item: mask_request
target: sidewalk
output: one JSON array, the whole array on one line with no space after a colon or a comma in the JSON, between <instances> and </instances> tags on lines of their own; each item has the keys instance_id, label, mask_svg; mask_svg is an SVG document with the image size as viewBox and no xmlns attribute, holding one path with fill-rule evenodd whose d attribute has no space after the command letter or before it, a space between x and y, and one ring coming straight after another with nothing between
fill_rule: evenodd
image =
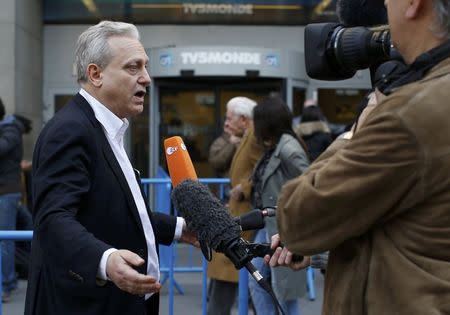
<instances>
[{"instance_id":1,"label":"sidewalk","mask_svg":"<svg viewBox=\"0 0 450 315\"><path fill-rule=\"evenodd\" d=\"M176 279L182 286L185 291L185 295L175 294L174 314L189 315L202 315L202 299L201 274L197 273L193 273L189 274L185 273L183 274L176 274ZM320 315L321 311L323 284L323 277L320 273L316 272L315 280L317 297L315 301L310 301L305 297L301 299L302 315ZM10 302L6 304L3 304L3 310L2 315L23 315L24 309L24 304L27 282L23 280L20 280L18 290L14 293ZM168 294L167 285L164 285L161 296L161 300L160 315L164 315L168 314ZM237 308L234 309L233 315L237 315Z\"/></svg>"},{"instance_id":2,"label":"sidewalk","mask_svg":"<svg viewBox=\"0 0 450 315\"><path fill-rule=\"evenodd\" d=\"M175 273L175 280L181 285L185 293L184 295L180 295L175 289L174 304L174 314L179 315L202 315L202 273ZM323 298L323 288L324 278L319 271L315 271L315 279L316 301L310 301L306 296L302 298L300 303L301 307L301 315L320 315ZM17 289L14 293L9 303L3 304L2 315L24 315L24 304L26 292L27 281L21 280ZM196 266L201 265L201 252L197 249L191 250L191 247L184 244L179 244L178 250L177 261L181 266L191 263ZM160 315L165 315L169 314L168 295L168 280L161 290ZM238 315L237 307L235 307L232 315ZM248 315L253 315L250 311Z\"/></svg>"}]
</instances>

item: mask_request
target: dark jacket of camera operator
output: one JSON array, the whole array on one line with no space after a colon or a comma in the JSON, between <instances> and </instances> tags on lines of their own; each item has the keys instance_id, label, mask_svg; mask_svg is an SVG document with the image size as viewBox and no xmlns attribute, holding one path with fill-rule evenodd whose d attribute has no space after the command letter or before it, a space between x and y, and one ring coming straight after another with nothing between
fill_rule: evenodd
<instances>
[{"instance_id":1,"label":"dark jacket of camera operator","mask_svg":"<svg viewBox=\"0 0 450 315\"><path fill-rule=\"evenodd\" d=\"M426 67L415 62L410 74L410 82L399 87L377 104L349 140L339 139L316 161L304 175L291 181L283 189L278 202L277 216L281 240L293 252L307 256L331 249L326 278L323 315L373 315L450 314L450 126L449 122L450 112L450 47L448 21L442 21L445 36L439 37L436 32L437 11L450 10L442 0L414 0L410 2L399 0L386 1L393 40L409 65L424 52L430 52L424 58L435 65L417 78L417 71ZM441 18L449 19L449 12L438 12ZM436 52L436 46L440 51L440 58Z\"/></svg>"}]
</instances>

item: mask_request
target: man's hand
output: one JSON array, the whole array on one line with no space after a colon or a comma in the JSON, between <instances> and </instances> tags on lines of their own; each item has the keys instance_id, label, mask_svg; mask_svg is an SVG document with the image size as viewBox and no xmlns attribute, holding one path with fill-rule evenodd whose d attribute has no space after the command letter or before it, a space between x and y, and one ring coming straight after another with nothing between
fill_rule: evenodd
<instances>
[{"instance_id":1,"label":"man's hand","mask_svg":"<svg viewBox=\"0 0 450 315\"><path fill-rule=\"evenodd\" d=\"M190 244L198 248L200 247L200 244L197 237L196 233L192 231L189 231L186 226L186 224L184 221L183 226L182 233L180 238L180 242L182 242Z\"/></svg>"},{"instance_id":2,"label":"man's hand","mask_svg":"<svg viewBox=\"0 0 450 315\"><path fill-rule=\"evenodd\" d=\"M106 268L106 274L113 283L122 290L135 295L145 295L143 294L158 292L162 285L152 277L138 273L133 267L139 266L145 263L144 259L132 252L127 250L118 250L110 254L107 261Z\"/></svg>"},{"instance_id":3,"label":"man's hand","mask_svg":"<svg viewBox=\"0 0 450 315\"><path fill-rule=\"evenodd\" d=\"M233 134L232 133L229 140L233 145L234 143L237 147L238 143L239 145L242 139L242 137L239 137Z\"/></svg>"},{"instance_id":4,"label":"man's hand","mask_svg":"<svg viewBox=\"0 0 450 315\"><path fill-rule=\"evenodd\" d=\"M289 251L286 247L280 247L279 245L281 244L279 234L272 235L271 244L271 248L276 250L272 256L266 255L264 258L265 262L272 267L283 266L287 266L294 270L298 270L306 268L310 265L310 256L305 256L302 261L298 262L292 261L293 253Z\"/></svg>"},{"instance_id":5,"label":"man's hand","mask_svg":"<svg viewBox=\"0 0 450 315\"><path fill-rule=\"evenodd\" d=\"M224 127L223 131L224 129L224 133L226 133L230 138L233 135L232 130L229 125L230 124L225 123Z\"/></svg>"}]
</instances>

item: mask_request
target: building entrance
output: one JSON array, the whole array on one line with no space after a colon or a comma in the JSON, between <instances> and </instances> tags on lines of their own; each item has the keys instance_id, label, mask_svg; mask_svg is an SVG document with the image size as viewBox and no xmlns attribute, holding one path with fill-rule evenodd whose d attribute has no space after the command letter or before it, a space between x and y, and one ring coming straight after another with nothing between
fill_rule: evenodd
<instances>
[{"instance_id":1,"label":"building entrance","mask_svg":"<svg viewBox=\"0 0 450 315\"><path fill-rule=\"evenodd\" d=\"M182 137L187 147L195 168L199 177L213 177L217 175L208 163L208 155L209 147L215 138L221 134L228 100L236 96L245 96L258 101L272 93L283 93L283 79L256 79L244 78L240 79L214 78L203 78L190 81L179 79L168 79L158 82L159 130L159 165L166 170L166 163L163 149L163 142L165 138L177 135Z\"/></svg>"}]
</instances>

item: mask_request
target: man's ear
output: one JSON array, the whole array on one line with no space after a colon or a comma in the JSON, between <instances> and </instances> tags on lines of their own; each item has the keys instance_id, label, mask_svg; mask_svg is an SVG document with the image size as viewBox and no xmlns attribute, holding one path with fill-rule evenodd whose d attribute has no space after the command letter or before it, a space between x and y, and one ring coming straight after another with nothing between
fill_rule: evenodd
<instances>
[{"instance_id":1,"label":"man's ear","mask_svg":"<svg viewBox=\"0 0 450 315\"><path fill-rule=\"evenodd\" d=\"M98 65L90 63L87 68L87 72L88 80L96 87L101 87L102 83L102 71L100 67Z\"/></svg>"},{"instance_id":2,"label":"man's ear","mask_svg":"<svg viewBox=\"0 0 450 315\"><path fill-rule=\"evenodd\" d=\"M405 17L408 19L413 19L417 18L424 5L424 0L407 0L409 1L408 6L405 12Z\"/></svg>"}]
</instances>

